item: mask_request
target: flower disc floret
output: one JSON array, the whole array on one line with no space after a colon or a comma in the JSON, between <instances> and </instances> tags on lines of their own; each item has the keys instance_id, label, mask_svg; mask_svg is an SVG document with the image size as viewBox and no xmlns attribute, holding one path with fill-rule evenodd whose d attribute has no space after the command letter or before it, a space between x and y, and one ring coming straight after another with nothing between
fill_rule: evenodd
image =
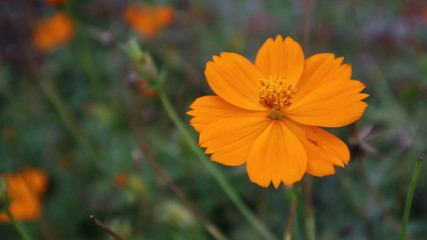
<instances>
[{"instance_id":1,"label":"flower disc floret","mask_svg":"<svg viewBox=\"0 0 427 240\"><path fill-rule=\"evenodd\" d=\"M284 110L291 105L293 97L297 90L295 89L294 85L288 82L283 78L276 75L272 75L267 78L260 81L261 85L259 92L259 102L262 106L266 107L269 111L269 117L274 120L278 120L282 119L285 115Z\"/></svg>"}]
</instances>

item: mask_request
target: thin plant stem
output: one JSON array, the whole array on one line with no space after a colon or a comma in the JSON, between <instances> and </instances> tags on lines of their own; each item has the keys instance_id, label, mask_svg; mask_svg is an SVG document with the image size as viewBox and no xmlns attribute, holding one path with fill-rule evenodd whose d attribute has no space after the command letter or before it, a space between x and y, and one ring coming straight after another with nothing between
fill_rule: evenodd
<instances>
[{"instance_id":1,"label":"thin plant stem","mask_svg":"<svg viewBox=\"0 0 427 240\"><path fill-rule=\"evenodd\" d=\"M366 185L375 202L385 217L386 220L390 225L395 232L398 233L399 225L398 221L390 212L386 207L383 199L375 187L371 180L364 164L364 160L361 156L358 160L359 164L359 169Z\"/></svg>"},{"instance_id":2,"label":"thin plant stem","mask_svg":"<svg viewBox=\"0 0 427 240\"><path fill-rule=\"evenodd\" d=\"M123 240L125 239L118 234L112 230L104 224L98 220L92 215L91 214L89 218L100 228L105 232L110 235L110 236L116 240Z\"/></svg>"},{"instance_id":3,"label":"thin plant stem","mask_svg":"<svg viewBox=\"0 0 427 240\"><path fill-rule=\"evenodd\" d=\"M292 240L292 236L293 223L295 218L297 207L297 198L296 193L293 193L291 197L291 200L289 214L286 226L286 228L283 239L286 240Z\"/></svg>"},{"instance_id":4,"label":"thin plant stem","mask_svg":"<svg viewBox=\"0 0 427 240\"><path fill-rule=\"evenodd\" d=\"M102 84L100 76L97 70L96 62L94 58L93 49L91 49L88 36L85 28L82 23L74 13L72 9L73 8L72 4L67 4L65 10L72 19L75 24L76 39L78 43L75 48L76 53L85 71L95 95L98 100L102 99L103 95L102 92Z\"/></svg>"},{"instance_id":5,"label":"thin plant stem","mask_svg":"<svg viewBox=\"0 0 427 240\"><path fill-rule=\"evenodd\" d=\"M304 233L305 237L305 239L311 240L310 238L310 234L308 226L307 217L305 209L305 205L304 200L300 191L300 186L297 185L299 184L294 184L293 186L293 190L297 200L297 210L300 223L300 228L302 228L302 232Z\"/></svg>"},{"instance_id":6,"label":"thin plant stem","mask_svg":"<svg viewBox=\"0 0 427 240\"><path fill-rule=\"evenodd\" d=\"M223 233L207 218L202 214L191 200L187 196L181 189L179 186L174 183L172 179L168 174L161 166L158 162L150 148L146 140L142 136L144 135L139 133L137 128L135 124L132 120L128 112L125 111L123 107L122 108L126 118L131 128L137 143L141 149L144 153L150 164L154 170L158 175L169 187L181 200L188 208L199 221L204 225L206 229L215 239L220 240L225 240L227 239Z\"/></svg>"},{"instance_id":7,"label":"thin plant stem","mask_svg":"<svg viewBox=\"0 0 427 240\"><path fill-rule=\"evenodd\" d=\"M65 126L69 131L74 138L84 147L84 149L91 153L97 153L98 148L94 144L94 143L87 139L85 135L81 129L78 123L68 107L62 98L58 93L55 87L52 82L48 79L40 79L40 85L43 92L58 113Z\"/></svg>"},{"instance_id":8,"label":"thin plant stem","mask_svg":"<svg viewBox=\"0 0 427 240\"><path fill-rule=\"evenodd\" d=\"M312 199L312 179L310 176L306 176L303 183L304 187L305 202L306 214L307 225L305 230L307 234L307 239L311 240L315 240L316 239L315 230L315 224L314 209Z\"/></svg>"},{"instance_id":9,"label":"thin plant stem","mask_svg":"<svg viewBox=\"0 0 427 240\"><path fill-rule=\"evenodd\" d=\"M403 240L406 238L407 227L409 220L410 212L413 199L416 186L418 177L420 172L423 158L419 157L414 169L409 187L405 205L403 218L402 222L402 226L400 234L400 239Z\"/></svg>"},{"instance_id":10,"label":"thin plant stem","mask_svg":"<svg viewBox=\"0 0 427 240\"><path fill-rule=\"evenodd\" d=\"M162 104L171 120L173 121L176 126L178 130L185 140L204 166L217 182L228 197L242 214L252 225L256 231L266 239L277 239L264 225L254 214L247 206L238 195L234 189L226 179L224 175L215 167L201 150L197 143L194 140L187 127L183 123L175 111L166 95L164 89L159 89L159 96Z\"/></svg>"},{"instance_id":11,"label":"thin plant stem","mask_svg":"<svg viewBox=\"0 0 427 240\"><path fill-rule=\"evenodd\" d=\"M21 236L24 240L32 240L32 238L27 231L23 225L23 224L17 221L9 210L7 210L6 213L9 219Z\"/></svg>"},{"instance_id":12,"label":"thin plant stem","mask_svg":"<svg viewBox=\"0 0 427 240\"><path fill-rule=\"evenodd\" d=\"M98 100L102 99L102 86L95 62L93 52L90 48L88 40L85 32L82 26L78 26L79 33L77 38L78 38L80 44L77 48L80 60L81 61L88 78Z\"/></svg>"}]
</instances>

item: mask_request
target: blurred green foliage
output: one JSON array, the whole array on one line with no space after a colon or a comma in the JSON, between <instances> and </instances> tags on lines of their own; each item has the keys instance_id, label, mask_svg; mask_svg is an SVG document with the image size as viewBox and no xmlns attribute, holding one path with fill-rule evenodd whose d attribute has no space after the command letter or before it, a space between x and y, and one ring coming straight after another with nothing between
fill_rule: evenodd
<instances>
[{"instance_id":1,"label":"blurred green foliage","mask_svg":"<svg viewBox=\"0 0 427 240\"><path fill-rule=\"evenodd\" d=\"M337 169L337 175L313 179L313 201L318 239L397 239L411 173L418 156L425 156L427 148L427 4L424 0L396 1L381 0L275 1L271 0L201 1L192 0L150 1L156 4L168 4L176 9L175 21L150 41L134 32L122 19L122 9L130 2L119 0L71 0L61 9L73 17L77 32L69 44L49 53L40 53L31 46L31 27L35 19L60 11L40 0L5 0L0 3L0 144L0 173L17 171L26 167L45 169L50 179L49 189L44 198L43 216L37 221L25 223L34 239L110 239L88 218L91 214L127 239L211 239L210 235L156 173L147 160L147 154L138 147L133 133L142 135L159 164L201 211L231 239L261 239L231 203L195 157L169 120L157 98L144 93L144 80L136 72L131 61L121 47L132 39L136 39L143 50L151 56L157 69L167 69L166 89L181 117L188 122L189 117L185 115L189 105L196 97L212 93L203 76L205 63L223 51L237 52L252 59L265 39L276 35L291 36L303 45L306 56L321 52L331 52L345 57L345 62L353 64L353 78L365 83L369 106L362 119L355 124L344 128L330 130L350 145L354 156L346 169ZM228 167L212 162L224 173L248 205L277 236L282 236L287 220L290 200L282 190L264 189L250 182L243 167ZM412 240L427 238L427 174L422 170L415 194L408 233ZM20 239L10 224L1 223L0 239ZM301 228L297 218L295 225L295 239L303 239ZM117 182L118 173L126 176L123 185ZM129 120L133 121L140 131L130 129Z\"/></svg>"}]
</instances>

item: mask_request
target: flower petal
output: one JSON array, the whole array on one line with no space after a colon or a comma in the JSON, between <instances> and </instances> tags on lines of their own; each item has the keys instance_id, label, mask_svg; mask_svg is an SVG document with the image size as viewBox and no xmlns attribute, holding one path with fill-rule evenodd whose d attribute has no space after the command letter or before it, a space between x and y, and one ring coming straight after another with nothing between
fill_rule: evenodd
<instances>
[{"instance_id":1,"label":"flower petal","mask_svg":"<svg viewBox=\"0 0 427 240\"><path fill-rule=\"evenodd\" d=\"M210 86L215 93L226 101L239 107L250 110L263 110L263 107L258 102L258 91L260 84L260 79L262 79L262 74L253 64L241 55L233 53L221 53L220 57L216 56L213 57L213 62L211 61L206 64L205 76Z\"/></svg>"},{"instance_id":2,"label":"flower petal","mask_svg":"<svg viewBox=\"0 0 427 240\"><path fill-rule=\"evenodd\" d=\"M48 184L48 180L47 176L43 171L36 169L24 169L26 170L22 170L21 175L22 178L27 185L36 196L42 196L45 192Z\"/></svg>"},{"instance_id":3,"label":"flower petal","mask_svg":"<svg viewBox=\"0 0 427 240\"><path fill-rule=\"evenodd\" d=\"M335 173L334 165L343 167L350 161L350 153L346 144L332 134L318 127L299 124L288 119L284 119L286 124L299 139L303 145L307 154L307 173L311 174L311 175L320 177L333 174Z\"/></svg>"},{"instance_id":4,"label":"flower petal","mask_svg":"<svg viewBox=\"0 0 427 240\"><path fill-rule=\"evenodd\" d=\"M316 94L312 94L292 106L286 111L286 115L293 120L297 122L309 125L314 125L324 127L339 127L347 125L356 121L362 116L367 104L361 101L369 95L360 92L365 86L358 81L350 81L346 84L328 84L318 89Z\"/></svg>"},{"instance_id":5,"label":"flower petal","mask_svg":"<svg viewBox=\"0 0 427 240\"><path fill-rule=\"evenodd\" d=\"M303 73L300 80L297 85L298 93L294 99L299 97L304 96L308 93L315 90L319 86L335 81L345 81L351 78L352 69L350 64L342 64L344 58L335 58L335 55L330 53L323 53L321 54L317 54L312 56L305 61L305 65Z\"/></svg>"},{"instance_id":6,"label":"flower petal","mask_svg":"<svg viewBox=\"0 0 427 240\"><path fill-rule=\"evenodd\" d=\"M190 124L197 130L195 131L201 132L206 127L210 124L222 119L228 118L248 116L249 117L265 117L269 114L265 111L261 112L248 110L237 107L227 102L221 98L217 96L205 96L197 99L193 102L190 106L193 110L187 112L187 114L194 117L190 120Z\"/></svg>"},{"instance_id":7,"label":"flower petal","mask_svg":"<svg viewBox=\"0 0 427 240\"><path fill-rule=\"evenodd\" d=\"M168 25L173 21L175 13L175 9L172 7L165 5L163 6L159 6L153 10L154 12L154 17L157 24L160 28L164 27Z\"/></svg>"},{"instance_id":8,"label":"flower petal","mask_svg":"<svg viewBox=\"0 0 427 240\"><path fill-rule=\"evenodd\" d=\"M23 172L18 174L5 174L2 176L6 179L8 186L8 196L11 201L10 204L9 209L12 214L16 219L21 220L34 220L40 218L41 212L41 204L39 199L40 195L34 187L33 183L25 176L28 172L28 169L26 174L24 170ZM6 214L0 214L0 222L9 222L10 220ZM39 183L36 183L37 186Z\"/></svg>"},{"instance_id":9,"label":"flower petal","mask_svg":"<svg viewBox=\"0 0 427 240\"><path fill-rule=\"evenodd\" d=\"M341 65L342 58L336 59L330 54L318 54L307 59L304 71L300 81L297 86L297 92L294 97L292 105L286 110L286 115L293 120L300 123L325 127L339 127L347 125L359 119L368 105L362 100L369 95L360 92L366 87L359 81L350 79L351 75L351 65Z\"/></svg>"},{"instance_id":10,"label":"flower petal","mask_svg":"<svg viewBox=\"0 0 427 240\"><path fill-rule=\"evenodd\" d=\"M304 68L304 54L302 49L300 45L290 37L287 37L283 40L282 36L278 35L275 40L271 38L267 40L258 52L255 64L260 70L263 74L266 79L270 76L275 75L285 78L288 81L293 82L295 85L299 80Z\"/></svg>"},{"instance_id":11,"label":"flower petal","mask_svg":"<svg viewBox=\"0 0 427 240\"><path fill-rule=\"evenodd\" d=\"M272 181L274 186L277 189L282 181L287 185L290 185L300 180L306 171L307 163L307 156L304 148L300 141L290 129L286 125L283 121L276 121L271 122L267 129L262 133L252 146L247 163L247 169L250 180L255 183L263 187L268 187Z\"/></svg>"},{"instance_id":12,"label":"flower petal","mask_svg":"<svg viewBox=\"0 0 427 240\"><path fill-rule=\"evenodd\" d=\"M244 164L247 160L251 146L259 136L267 127L271 119L264 117L265 118L257 117L241 117L237 118L229 118L220 120L213 123L206 127L200 134L199 145L208 149L204 152L212 154L211 160L225 165L234 166Z\"/></svg>"}]
</instances>

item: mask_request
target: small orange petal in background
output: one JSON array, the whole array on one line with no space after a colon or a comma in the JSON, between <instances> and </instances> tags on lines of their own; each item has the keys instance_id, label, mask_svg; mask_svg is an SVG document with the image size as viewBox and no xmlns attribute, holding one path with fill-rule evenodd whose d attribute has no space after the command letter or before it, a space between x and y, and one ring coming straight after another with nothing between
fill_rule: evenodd
<instances>
[{"instance_id":1,"label":"small orange petal in background","mask_svg":"<svg viewBox=\"0 0 427 240\"><path fill-rule=\"evenodd\" d=\"M63 5L68 1L66 0L46 0L47 3L53 6L59 6Z\"/></svg>"},{"instance_id":2,"label":"small orange petal in background","mask_svg":"<svg viewBox=\"0 0 427 240\"><path fill-rule=\"evenodd\" d=\"M6 173L2 176L5 178L8 185L8 198L11 200L9 210L14 217L19 220L26 220L30 221L40 218L42 206L41 199L46 190L48 182L48 177L44 171L36 169L26 169L15 174L10 173ZM0 222L9 222L7 215L3 213L4 214L0 214Z\"/></svg>"},{"instance_id":3,"label":"small orange petal in background","mask_svg":"<svg viewBox=\"0 0 427 240\"><path fill-rule=\"evenodd\" d=\"M140 6L135 4L129 4L124 10L123 14L126 21L131 27L141 35L149 39L153 39L161 30L169 25L173 22L175 13L175 8L168 6L156 6L144 5Z\"/></svg>"},{"instance_id":4,"label":"small orange petal in background","mask_svg":"<svg viewBox=\"0 0 427 240\"><path fill-rule=\"evenodd\" d=\"M156 8L155 9L155 14L154 12L155 21L157 22L159 27L164 27L172 23L175 13L175 9L169 6L160 6Z\"/></svg>"},{"instance_id":5,"label":"small orange petal in background","mask_svg":"<svg viewBox=\"0 0 427 240\"><path fill-rule=\"evenodd\" d=\"M158 91L151 89L148 88L148 82L146 81L139 81L138 83L138 87L141 93L145 96L151 98L156 98L158 95Z\"/></svg>"},{"instance_id":6,"label":"small orange petal in background","mask_svg":"<svg viewBox=\"0 0 427 240\"><path fill-rule=\"evenodd\" d=\"M62 13L57 13L52 16L48 18L43 19L36 21L34 26L33 39L34 46L41 52L47 52L51 51L68 43L74 35L74 26L72 20L66 15Z\"/></svg>"},{"instance_id":7,"label":"small orange petal in background","mask_svg":"<svg viewBox=\"0 0 427 240\"><path fill-rule=\"evenodd\" d=\"M115 175L114 180L115 184L119 187L124 187L128 182L128 176L124 173L120 172Z\"/></svg>"}]
</instances>

